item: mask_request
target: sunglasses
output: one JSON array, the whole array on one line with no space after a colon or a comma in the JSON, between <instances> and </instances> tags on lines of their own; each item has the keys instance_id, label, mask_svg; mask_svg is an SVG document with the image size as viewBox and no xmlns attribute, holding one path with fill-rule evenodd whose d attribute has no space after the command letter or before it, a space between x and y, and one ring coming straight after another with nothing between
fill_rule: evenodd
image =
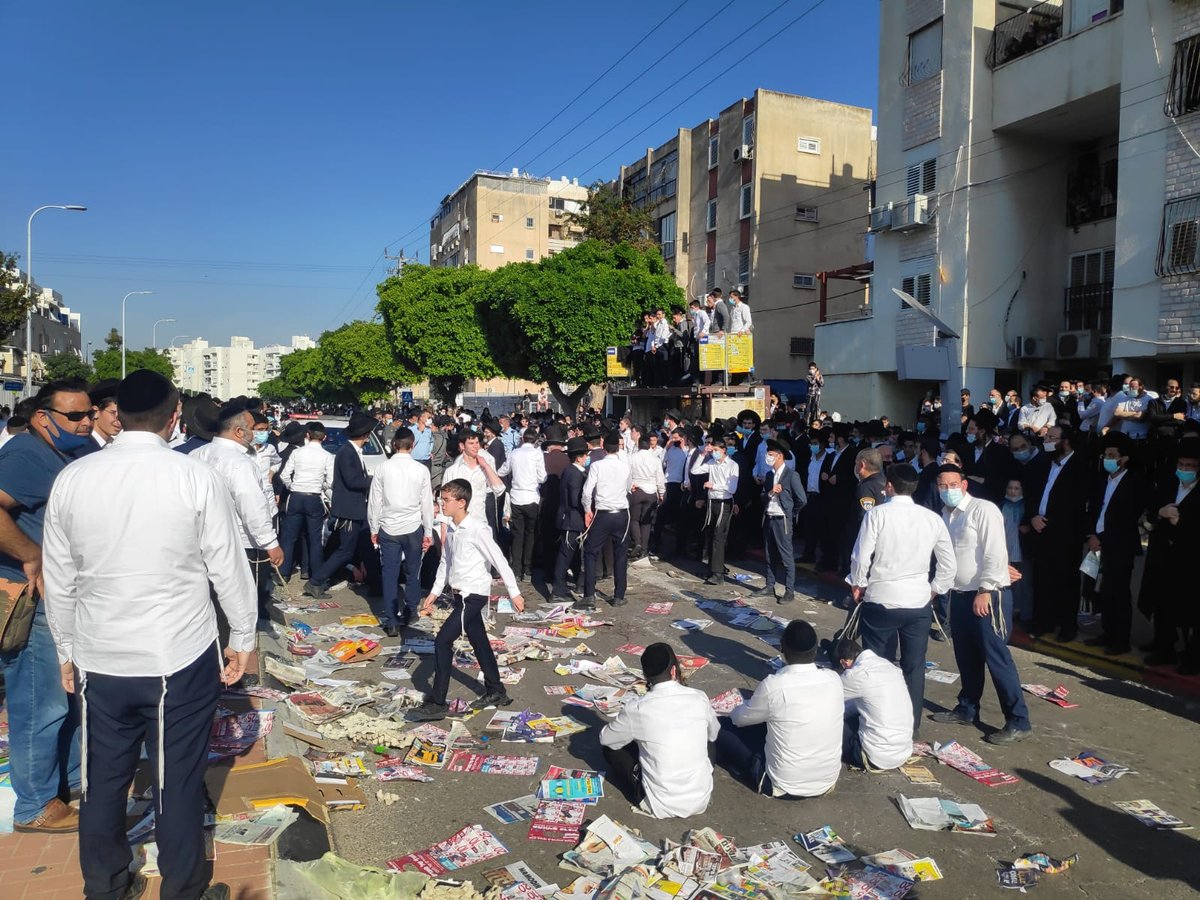
<instances>
[{"instance_id":1,"label":"sunglasses","mask_svg":"<svg viewBox=\"0 0 1200 900\"><path fill-rule=\"evenodd\" d=\"M83 421L85 418L94 419L97 414L95 410L91 409L80 411L65 412L52 408L46 408L42 411L47 413L52 412L62 416L71 422L76 423Z\"/></svg>"}]
</instances>

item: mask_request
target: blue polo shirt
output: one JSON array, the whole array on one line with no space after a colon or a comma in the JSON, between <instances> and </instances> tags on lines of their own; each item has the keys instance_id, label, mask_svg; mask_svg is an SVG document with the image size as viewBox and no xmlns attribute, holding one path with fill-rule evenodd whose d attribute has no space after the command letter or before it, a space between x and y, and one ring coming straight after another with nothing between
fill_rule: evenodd
<instances>
[{"instance_id":1,"label":"blue polo shirt","mask_svg":"<svg viewBox=\"0 0 1200 900\"><path fill-rule=\"evenodd\" d=\"M9 495L18 505L9 512L19 530L40 547L42 543L45 508L56 476L65 467L66 461L40 437L27 432L15 436L0 448L0 490ZM25 576L20 561L0 551L0 577L23 582Z\"/></svg>"}]
</instances>

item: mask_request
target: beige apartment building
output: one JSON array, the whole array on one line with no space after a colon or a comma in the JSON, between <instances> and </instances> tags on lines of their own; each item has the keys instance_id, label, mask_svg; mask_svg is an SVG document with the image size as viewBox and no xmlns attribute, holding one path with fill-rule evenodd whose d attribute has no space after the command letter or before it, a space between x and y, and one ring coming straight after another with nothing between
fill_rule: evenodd
<instances>
[{"instance_id":1,"label":"beige apartment building","mask_svg":"<svg viewBox=\"0 0 1200 900\"><path fill-rule=\"evenodd\" d=\"M758 88L750 99L742 99L692 129L679 129L671 139L620 170L618 185L635 204L652 208L664 260L691 300L718 286L725 294L737 287L749 303L754 323L756 376L776 382L803 379L813 352L813 332L818 322L859 315L868 302L863 281L830 282L827 305L822 305L819 273L864 262L874 163L872 112L867 109Z\"/></svg>"}]
</instances>

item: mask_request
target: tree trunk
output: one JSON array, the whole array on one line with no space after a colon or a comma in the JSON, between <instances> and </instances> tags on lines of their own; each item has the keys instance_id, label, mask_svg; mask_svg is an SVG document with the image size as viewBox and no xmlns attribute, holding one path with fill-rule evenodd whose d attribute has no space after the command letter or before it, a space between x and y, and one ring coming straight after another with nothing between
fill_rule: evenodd
<instances>
[{"instance_id":1,"label":"tree trunk","mask_svg":"<svg viewBox=\"0 0 1200 900\"><path fill-rule=\"evenodd\" d=\"M556 380L549 380L549 387L551 392L560 405L564 414L576 417L578 405L591 389L593 383L585 383L580 385L568 395Z\"/></svg>"}]
</instances>

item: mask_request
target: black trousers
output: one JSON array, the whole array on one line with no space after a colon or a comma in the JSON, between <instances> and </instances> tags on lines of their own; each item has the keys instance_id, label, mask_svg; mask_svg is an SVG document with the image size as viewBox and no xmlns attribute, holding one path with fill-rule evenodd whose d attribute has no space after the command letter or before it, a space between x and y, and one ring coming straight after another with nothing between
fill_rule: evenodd
<instances>
[{"instance_id":1,"label":"black trousers","mask_svg":"<svg viewBox=\"0 0 1200 900\"><path fill-rule=\"evenodd\" d=\"M1081 543L1068 542L1065 546L1062 541L1046 540L1044 534L1038 536L1032 550L1034 620L1032 627L1035 633L1042 633L1055 628L1072 636L1077 633L1081 591L1079 561L1082 555Z\"/></svg>"},{"instance_id":2,"label":"black trousers","mask_svg":"<svg viewBox=\"0 0 1200 900\"><path fill-rule=\"evenodd\" d=\"M79 849L85 897L108 900L121 897L132 880L128 869L132 856L127 837L126 802L145 741L156 785L156 834L162 878L160 898L199 898L212 877L212 864L206 861L203 828L208 739L220 691L219 647L215 642L187 667L167 677L127 677L82 672L77 679L85 721L87 780L80 810ZM162 706L162 736L159 740L159 702ZM163 760L159 763L159 744L163 747ZM157 780L161 765L163 784Z\"/></svg>"},{"instance_id":3,"label":"black trousers","mask_svg":"<svg viewBox=\"0 0 1200 900\"><path fill-rule=\"evenodd\" d=\"M648 548L657 500L656 494L638 490L629 493L630 529L634 546L638 550L645 552Z\"/></svg>"},{"instance_id":4,"label":"black trousers","mask_svg":"<svg viewBox=\"0 0 1200 900\"><path fill-rule=\"evenodd\" d=\"M683 494L681 484L676 482L668 482L665 487L664 500L659 506L655 517L650 539L649 549L655 552L661 551L662 532L665 525L670 524L676 529L677 541L677 553L681 552L681 548L678 543L679 524Z\"/></svg>"},{"instance_id":5,"label":"black trousers","mask_svg":"<svg viewBox=\"0 0 1200 900\"><path fill-rule=\"evenodd\" d=\"M1135 557L1106 550L1102 555L1102 572L1097 596L1101 618L1102 632L1107 648L1129 648L1132 622L1132 594L1131 587Z\"/></svg>"},{"instance_id":6,"label":"black trousers","mask_svg":"<svg viewBox=\"0 0 1200 900\"><path fill-rule=\"evenodd\" d=\"M500 678L498 665L484 626L482 617L489 598L483 595L455 595L450 615L444 622L435 639L435 675L431 698L434 703L446 704L453 661L453 646L458 637L465 632L484 676L484 688L486 693L501 693L505 690Z\"/></svg>"},{"instance_id":7,"label":"black trousers","mask_svg":"<svg viewBox=\"0 0 1200 900\"><path fill-rule=\"evenodd\" d=\"M247 548L246 552L255 581L257 594L258 614L259 619L270 619L270 607L273 579L272 567L265 550Z\"/></svg>"},{"instance_id":8,"label":"black trousers","mask_svg":"<svg viewBox=\"0 0 1200 900\"><path fill-rule=\"evenodd\" d=\"M624 598L626 590L628 547L626 538L629 530L630 515L628 510L618 511L602 511L596 512L583 546L584 568L584 598L594 598L599 558L606 542L611 540L613 556L614 599Z\"/></svg>"},{"instance_id":9,"label":"black trousers","mask_svg":"<svg viewBox=\"0 0 1200 900\"><path fill-rule=\"evenodd\" d=\"M641 781L639 748L637 742L632 742L622 747L616 748L601 746L606 765L606 779L623 792L631 805L637 806L644 800L645 794Z\"/></svg>"},{"instance_id":10,"label":"black trousers","mask_svg":"<svg viewBox=\"0 0 1200 900\"><path fill-rule=\"evenodd\" d=\"M564 597L568 595L566 580L568 570L573 568L577 580L580 573L580 552L579 537L581 532L568 530L564 530L559 532L553 578L552 593L556 596Z\"/></svg>"},{"instance_id":11,"label":"black trousers","mask_svg":"<svg viewBox=\"0 0 1200 900\"><path fill-rule=\"evenodd\" d=\"M313 583L322 587L327 586L342 569L357 558L361 560L367 571L367 581L373 592L381 593L382 581L382 571L378 552L371 546L369 526L366 520L335 519L331 540L332 550L322 564L313 566L311 579Z\"/></svg>"},{"instance_id":12,"label":"black trousers","mask_svg":"<svg viewBox=\"0 0 1200 900\"><path fill-rule=\"evenodd\" d=\"M721 578L725 568L725 554L730 525L733 517L733 500L717 500L709 499L708 504L708 545L710 572L717 578Z\"/></svg>"},{"instance_id":13,"label":"black trousers","mask_svg":"<svg viewBox=\"0 0 1200 900\"><path fill-rule=\"evenodd\" d=\"M808 492L807 497L807 502L802 512L804 545L803 560L809 562L815 562L817 558L817 550L821 543L823 530L828 526L825 517L824 497L818 492Z\"/></svg>"},{"instance_id":14,"label":"black trousers","mask_svg":"<svg viewBox=\"0 0 1200 900\"><path fill-rule=\"evenodd\" d=\"M683 494L681 513L677 532L676 549L677 555L685 557L688 553L693 537L702 543L702 533L706 515L706 496L703 490L693 489Z\"/></svg>"},{"instance_id":15,"label":"black trousers","mask_svg":"<svg viewBox=\"0 0 1200 900\"><path fill-rule=\"evenodd\" d=\"M520 579L532 573L532 561L539 519L540 507L539 503L524 505L511 505L511 526L512 543L510 560L516 577Z\"/></svg>"}]
</instances>

